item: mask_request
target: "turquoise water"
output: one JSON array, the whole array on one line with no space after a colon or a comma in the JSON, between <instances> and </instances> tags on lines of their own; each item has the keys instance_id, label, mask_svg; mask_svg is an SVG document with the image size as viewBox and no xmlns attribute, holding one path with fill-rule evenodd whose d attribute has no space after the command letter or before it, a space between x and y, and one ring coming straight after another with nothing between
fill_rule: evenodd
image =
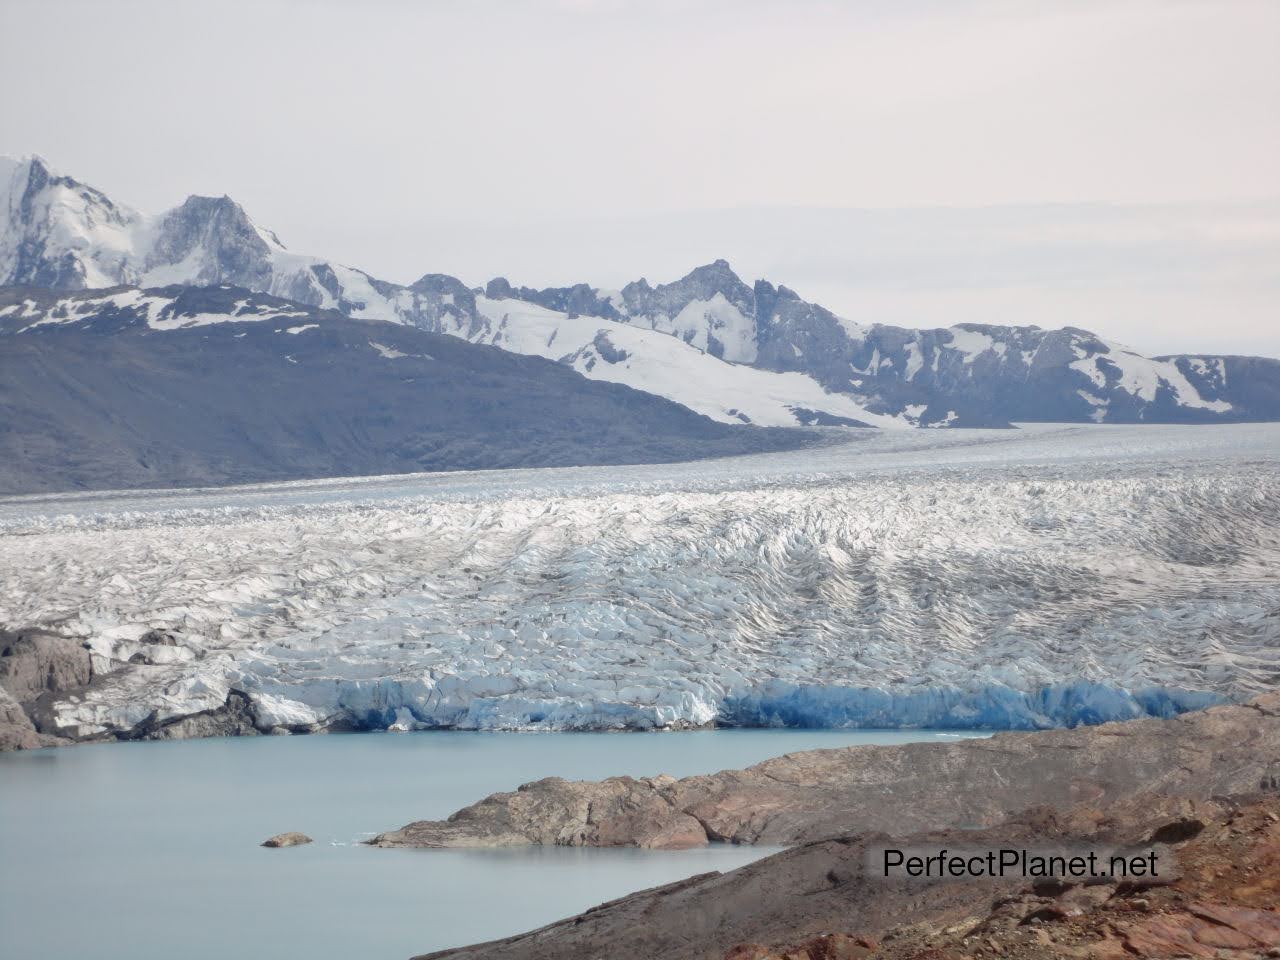
<instances>
[{"instance_id":1,"label":"turquoise water","mask_svg":"<svg viewBox=\"0 0 1280 960\"><path fill-rule=\"evenodd\" d=\"M130 960L256 958L400 960L416 953L504 936L544 924L629 892L711 870L730 870L772 851L728 846L677 852L543 848L497 851L381 850L359 845L360 839L414 820L440 818L488 793L552 774L575 778L668 773L679 776L741 766L799 749L955 737L924 731L725 730L660 734L482 734L457 732L248 738L103 745L0 755L0 956L16 959L78 957ZM269 851L257 845L268 836L295 829L317 840L305 847Z\"/></svg>"}]
</instances>

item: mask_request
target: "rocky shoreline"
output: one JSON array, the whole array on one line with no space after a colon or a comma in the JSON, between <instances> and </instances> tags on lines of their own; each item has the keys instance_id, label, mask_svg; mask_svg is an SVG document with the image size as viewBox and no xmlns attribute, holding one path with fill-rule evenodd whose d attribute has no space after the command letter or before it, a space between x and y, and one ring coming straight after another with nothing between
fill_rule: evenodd
<instances>
[{"instance_id":1,"label":"rocky shoreline","mask_svg":"<svg viewBox=\"0 0 1280 960\"><path fill-rule=\"evenodd\" d=\"M712 873L630 895L537 930L498 941L429 954L424 960L584 960L605 956L661 957L665 960L929 960L1072 957L1088 960L1173 956L1251 958L1277 956L1280 935L1280 692L1241 705L1219 707L1169 720L1135 721L1069 731L1000 735L984 741L809 751L706 777L608 780L590 784L548 779L482 801L444 821L417 823L373 839L376 846L489 846L528 843L678 847L718 840L796 844L789 849L726 874ZM1154 844L1178 864L1157 881L1029 882L1023 877L920 881L871 875L874 852L886 846L939 848L1076 847L1083 844L1120 848Z\"/></svg>"},{"instance_id":2,"label":"rocky shoreline","mask_svg":"<svg viewBox=\"0 0 1280 960\"><path fill-rule=\"evenodd\" d=\"M1200 799L1255 790L1266 779L1280 777L1280 693L1271 693L1245 704L1217 707L1164 720L1152 719L1031 733L1002 733L986 739L806 751L772 759L748 768L680 779L616 777L597 782L573 782L551 777L491 796L440 821L421 821L377 836L369 842L380 847L491 847L529 844L679 848L721 842L790 845L841 834L873 830L913 831L943 827L988 827L1011 813L1037 805L1060 807L1075 803L1107 803L1140 793Z\"/></svg>"},{"instance_id":3,"label":"rocky shoreline","mask_svg":"<svg viewBox=\"0 0 1280 960\"><path fill-rule=\"evenodd\" d=\"M1248 960L1277 956L1280 934L1280 793L1274 791L1197 801L1171 797L1075 805L1061 811L1033 809L986 830L942 830L904 836L879 833L842 835L799 846L726 874L712 873L627 896L532 932L484 944L427 954L414 960L592 960L604 956L699 960L961 960L972 958L1115 960L1139 958L1196 957ZM1142 845L1170 826L1182 828L1161 851L1161 862L1176 862L1175 871L1147 880L1082 882L1024 879L910 880L878 876L868 862L882 845L997 848L1026 845Z\"/></svg>"}]
</instances>

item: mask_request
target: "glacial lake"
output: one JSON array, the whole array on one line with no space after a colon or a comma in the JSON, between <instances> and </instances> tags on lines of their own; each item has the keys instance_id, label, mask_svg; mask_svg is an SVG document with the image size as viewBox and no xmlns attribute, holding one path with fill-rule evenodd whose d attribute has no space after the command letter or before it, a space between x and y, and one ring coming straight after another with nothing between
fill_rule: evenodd
<instances>
[{"instance_id":1,"label":"glacial lake","mask_svg":"<svg viewBox=\"0 0 1280 960\"><path fill-rule=\"evenodd\" d=\"M495 734L450 732L245 738L100 745L0 755L0 957L64 957L145 960L306 957L310 960L401 960L417 953L506 936L554 921L627 893L711 870L728 871L773 851L766 848L722 846L679 852L553 848L506 850L379 850L358 841L417 819L440 818L489 793L552 774L574 779L665 773L681 776L737 767L802 749L954 738L963 734L922 731L721 730L657 734ZM310 834L315 844L271 851L258 845L272 834L294 830Z\"/></svg>"}]
</instances>

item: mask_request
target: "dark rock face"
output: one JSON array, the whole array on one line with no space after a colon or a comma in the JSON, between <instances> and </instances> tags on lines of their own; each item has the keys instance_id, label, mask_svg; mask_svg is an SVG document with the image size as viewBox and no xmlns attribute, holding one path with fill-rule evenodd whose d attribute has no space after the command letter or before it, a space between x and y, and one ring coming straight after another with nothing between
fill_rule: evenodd
<instances>
[{"instance_id":1,"label":"dark rock face","mask_svg":"<svg viewBox=\"0 0 1280 960\"><path fill-rule=\"evenodd\" d=\"M246 695L238 691L232 691L223 705L215 710L185 716L176 720L161 722L152 717L127 733L120 735L120 739L131 740L166 740L224 736L254 736L259 734L249 699Z\"/></svg>"},{"instance_id":2,"label":"dark rock face","mask_svg":"<svg viewBox=\"0 0 1280 960\"><path fill-rule=\"evenodd\" d=\"M488 321L476 310L475 293L454 277L441 274L427 274L408 287L385 282L358 270L348 271L381 297L396 304L396 314L404 323L421 330L472 339L489 329ZM325 262L311 265L308 271L273 278L267 286L247 285L256 290L267 289L291 301L315 307L327 305L345 316L359 316L372 307L366 294L356 294L339 278L333 266Z\"/></svg>"},{"instance_id":3,"label":"dark rock face","mask_svg":"<svg viewBox=\"0 0 1280 960\"><path fill-rule=\"evenodd\" d=\"M48 692L66 691L87 685L93 676L89 652L77 641L37 631L0 631L0 685L17 701L23 703L33 701Z\"/></svg>"},{"instance_id":4,"label":"dark rock face","mask_svg":"<svg viewBox=\"0 0 1280 960\"><path fill-rule=\"evenodd\" d=\"M553 777L489 797L443 821L422 821L374 838L373 845L422 847L548 845L676 847L713 842L795 844L838 833L991 824L1021 807L1107 801L1142 791L1155 796L1208 797L1257 789L1280 760L1280 693L1263 696L1247 705L1218 707L1165 720L1146 720L1046 732L998 734L990 739L799 752L741 770L681 779L617 777L598 782L572 782Z\"/></svg>"},{"instance_id":5,"label":"dark rock face","mask_svg":"<svg viewBox=\"0 0 1280 960\"><path fill-rule=\"evenodd\" d=\"M626 285L621 292L630 317L642 317L662 313L673 317L694 300L712 300L718 293L747 317L755 314L753 291L735 274L726 260L721 259L696 268L680 280L652 287L643 279Z\"/></svg>"},{"instance_id":6,"label":"dark rock face","mask_svg":"<svg viewBox=\"0 0 1280 960\"><path fill-rule=\"evenodd\" d=\"M623 362L630 356L626 350L616 347L606 332L602 331L597 334L592 343L599 357L607 363L614 364Z\"/></svg>"},{"instance_id":7,"label":"dark rock face","mask_svg":"<svg viewBox=\"0 0 1280 960\"><path fill-rule=\"evenodd\" d=\"M1150 843L1168 843L1173 844L1180 843L1193 838L1203 831L1205 825L1204 821L1198 818L1180 818L1161 825L1151 834Z\"/></svg>"},{"instance_id":8,"label":"dark rock face","mask_svg":"<svg viewBox=\"0 0 1280 960\"><path fill-rule=\"evenodd\" d=\"M161 222L158 235L144 269L182 263L194 254L199 254L197 272L188 282L204 285L230 284L256 290L270 289L272 273L271 249L257 232L242 208L228 197L219 198L191 196L181 205L170 212Z\"/></svg>"},{"instance_id":9,"label":"dark rock face","mask_svg":"<svg viewBox=\"0 0 1280 960\"><path fill-rule=\"evenodd\" d=\"M811 376L831 392L855 394L875 413L899 414L915 409L921 425L1000 427L1015 421L1210 423L1280 418L1280 360L1202 355L1152 358L1176 368L1168 375L1193 387L1201 402L1183 402L1169 380L1135 394L1135 377L1126 370L1150 362L1131 354L1117 355L1115 348L1087 330L964 324L951 328L915 329L878 325L854 328L818 304L807 302L790 289L761 280L748 288L723 259L696 269L678 282L652 287L643 279L622 288L623 311L585 285L541 290L513 286L501 277L486 288L490 298L516 298L569 312L569 291L576 291L573 311L654 327L660 317L674 317L691 302L721 295L752 325L755 350L752 366L776 372L798 372ZM705 317L708 352L724 356L715 318ZM691 339L692 330L673 332Z\"/></svg>"},{"instance_id":10,"label":"dark rock face","mask_svg":"<svg viewBox=\"0 0 1280 960\"><path fill-rule=\"evenodd\" d=\"M0 752L24 749L33 749L46 745L23 708L8 692L4 687L0 686Z\"/></svg>"},{"instance_id":11,"label":"dark rock face","mask_svg":"<svg viewBox=\"0 0 1280 960\"><path fill-rule=\"evenodd\" d=\"M446 333L470 339L488 329L489 323L476 309L475 293L454 277L441 274L426 274L407 289L413 301L406 316L417 328L437 333Z\"/></svg>"},{"instance_id":12,"label":"dark rock face","mask_svg":"<svg viewBox=\"0 0 1280 960\"><path fill-rule=\"evenodd\" d=\"M94 673L89 652L77 641L36 630L0 630L0 751L48 746L61 742L46 723L42 723L43 708L55 695L84 688L92 681Z\"/></svg>"},{"instance_id":13,"label":"dark rock face","mask_svg":"<svg viewBox=\"0 0 1280 960\"><path fill-rule=\"evenodd\" d=\"M149 292L150 306L130 306L107 295L62 296L34 290L0 290L0 306L37 304L38 316L67 321L31 327L35 314L0 316L0 449L0 492L221 483L451 469L655 462L788 448L812 441L798 432L738 427L718 423L664 399L612 384L591 381L559 364L400 325L363 321L231 287L178 287ZM446 281L423 279L421 296L472 296ZM237 321L159 330L210 314Z\"/></svg>"},{"instance_id":14,"label":"dark rock face","mask_svg":"<svg viewBox=\"0 0 1280 960\"><path fill-rule=\"evenodd\" d=\"M569 287L537 289L526 287L515 288L503 277L491 279L485 288L485 296L491 299L518 299L573 316L583 315L604 317L610 319L622 319L622 315L610 300L600 297L596 290L583 283Z\"/></svg>"}]
</instances>

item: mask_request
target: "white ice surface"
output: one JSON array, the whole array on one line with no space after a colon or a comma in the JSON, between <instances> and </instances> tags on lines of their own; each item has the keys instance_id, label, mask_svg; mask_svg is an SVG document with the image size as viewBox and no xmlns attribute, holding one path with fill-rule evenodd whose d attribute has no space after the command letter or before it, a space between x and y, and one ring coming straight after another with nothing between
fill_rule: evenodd
<instances>
[{"instance_id":1,"label":"white ice surface","mask_svg":"<svg viewBox=\"0 0 1280 960\"><path fill-rule=\"evenodd\" d=\"M1161 712L1254 693L1280 681L1280 424L1206 427L1037 425L1016 431L885 431L820 449L687 464L462 473L269 485L224 490L34 496L0 499L0 622L10 626L42 625L88 641L105 676L89 693L57 708L66 730L88 733L215 708L233 688L249 694L261 725L294 728L343 721L369 726L600 728L698 724L717 718L753 723L1032 726ZM154 627L175 632L179 645L163 649L140 640ZM155 665L126 665L137 652L151 653Z\"/></svg>"},{"instance_id":2,"label":"white ice surface","mask_svg":"<svg viewBox=\"0 0 1280 960\"><path fill-rule=\"evenodd\" d=\"M476 298L477 309L493 323L490 331L474 338L519 353L536 355L565 362L587 377L626 385L671 399L697 412L724 422L742 422L741 414L754 424L768 426L795 426L798 421L793 409L815 410L878 427L896 428L912 425L903 417L872 413L850 395L830 393L811 377L800 373L776 373L722 360L669 333L589 316L571 317L521 300ZM598 344L601 337L610 349L602 352Z\"/></svg>"}]
</instances>

